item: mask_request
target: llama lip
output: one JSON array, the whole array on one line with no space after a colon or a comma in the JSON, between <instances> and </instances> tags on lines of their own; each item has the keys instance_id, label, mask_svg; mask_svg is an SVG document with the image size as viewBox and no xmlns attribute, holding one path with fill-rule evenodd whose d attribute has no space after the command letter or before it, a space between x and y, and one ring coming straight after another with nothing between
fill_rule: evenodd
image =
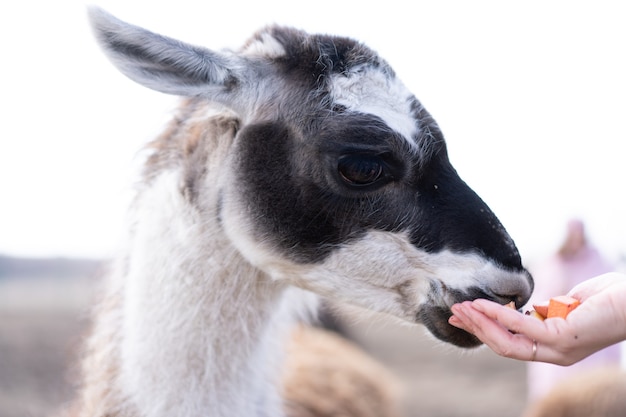
<instances>
[{"instance_id":1,"label":"llama lip","mask_svg":"<svg viewBox=\"0 0 626 417\"><path fill-rule=\"evenodd\" d=\"M486 299L497 302L504 305L514 303L516 311L517 304L507 295L494 294L477 287L470 287L464 291L460 291L453 289L438 280L431 282L431 297L429 302L419 310L416 317L417 321L425 325L432 334L440 340L464 348L472 348L483 344L480 340L470 333L449 324L448 320L452 315L450 308L454 304L477 299Z\"/></svg>"},{"instance_id":2,"label":"llama lip","mask_svg":"<svg viewBox=\"0 0 626 417\"><path fill-rule=\"evenodd\" d=\"M442 289L445 295L442 297L446 302L449 308L454 304L466 301L472 301L478 299L484 299L508 306L520 312L522 307L527 302L533 287L531 279L530 281L531 285L529 291L524 292L527 295L518 295L524 293L517 288L512 290L505 285L501 287L502 294L493 290L475 286L467 288L462 291L451 289L442 284Z\"/></svg>"},{"instance_id":3,"label":"llama lip","mask_svg":"<svg viewBox=\"0 0 626 417\"><path fill-rule=\"evenodd\" d=\"M444 307L432 305L428 305L420 309L417 316L417 321L422 323L437 339L457 346L463 348L471 348L479 346L483 343L472 334L448 324L448 320L452 314L448 307Z\"/></svg>"}]
</instances>

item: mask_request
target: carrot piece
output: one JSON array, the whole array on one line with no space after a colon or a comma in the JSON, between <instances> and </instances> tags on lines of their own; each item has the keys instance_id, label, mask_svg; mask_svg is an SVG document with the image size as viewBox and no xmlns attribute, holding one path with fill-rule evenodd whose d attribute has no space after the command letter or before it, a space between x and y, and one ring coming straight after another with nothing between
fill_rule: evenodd
<instances>
[{"instance_id":1,"label":"carrot piece","mask_svg":"<svg viewBox=\"0 0 626 417\"><path fill-rule=\"evenodd\" d=\"M566 318L569 313L577 307L580 303L580 301L574 298L567 296L562 295L551 298L549 302L547 318L551 318L556 317Z\"/></svg>"},{"instance_id":2,"label":"carrot piece","mask_svg":"<svg viewBox=\"0 0 626 417\"><path fill-rule=\"evenodd\" d=\"M545 320L545 317L535 310L530 310L525 314L535 318L536 318L542 321Z\"/></svg>"},{"instance_id":3,"label":"carrot piece","mask_svg":"<svg viewBox=\"0 0 626 417\"><path fill-rule=\"evenodd\" d=\"M533 305L534 310L540 315L544 318L548 317L549 301L544 301Z\"/></svg>"}]
</instances>

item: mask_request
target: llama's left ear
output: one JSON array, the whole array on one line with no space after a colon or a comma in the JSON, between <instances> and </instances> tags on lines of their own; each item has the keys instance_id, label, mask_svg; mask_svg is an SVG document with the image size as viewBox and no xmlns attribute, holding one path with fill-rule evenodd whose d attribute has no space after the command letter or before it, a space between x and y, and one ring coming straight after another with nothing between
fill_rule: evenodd
<instances>
[{"instance_id":1,"label":"llama's left ear","mask_svg":"<svg viewBox=\"0 0 626 417\"><path fill-rule=\"evenodd\" d=\"M121 72L133 80L147 87L164 93L185 96L205 96L210 99L229 105L233 97L229 98L245 76L247 66L244 58L229 53L219 53L200 47L187 44L171 38L156 34L142 28L123 22L100 8L90 6L88 13L96 38L108 57Z\"/></svg>"}]
</instances>

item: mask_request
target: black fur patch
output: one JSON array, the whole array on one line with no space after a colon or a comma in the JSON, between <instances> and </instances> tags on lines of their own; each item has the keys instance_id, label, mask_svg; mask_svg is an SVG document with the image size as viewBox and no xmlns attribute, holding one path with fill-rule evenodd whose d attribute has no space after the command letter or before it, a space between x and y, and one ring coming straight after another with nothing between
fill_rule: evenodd
<instances>
[{"instance_id":1,"label":"black fur patch","mask_svg":"<svg viewBox=\"0 0 626 417\"><path fill-rule=\"evenodd\" d=\"M483 344L477 337L463 330L448 324L448 320L451 315L450 309L446 307L428 305L420 310L417 321L425 325L434 336L443 341L465 348L471 348Z\"/></svg>"},{"instance_id":2,"label":"black fur patch","mask_svg":"<svg viewBox=\"0 0 626 417\"><path fill-rule=\"evenodd\" d=\"M431 150L427 159L410 149L408 143L378 118L372 115L345 112L326 115L322 122L308 129L306 138L300 139L302 133L281 120L248 126L238 135L239 181L245 188L251 217L256 225L259 240L270 240L289 257L300 262L317 262L324 259L334 248L364 234L369 230L408 231L415 246L428 252L436 252L445 248L460 252L477 252L512 270L522 270L520 257L512 244L501 226L484 202L461 180L449 162L444 140L438 130L432 130L427 138ZM390 176L378 185L362 189L345 186L337 172L337 162L340 156L351 152L381 155Z\"/></svg>"},{"instance_id":3,"label":"black fur patch","mask_svg":"<svg viewBox=\"0 0 626 417\"><path fill-rule=\"evenodd\" d=\"M393 70L374 52L366 46L350 38L324 35L311 35L290 28L274 27L269 30L271 35L282 44L286 52L285 56L279 58L278 61L286 74L290 74L301 80L306 80L310 83L315 84L326 81L331 74L339 74L347 72L353 66L366 65L378 68L387 73L390 77L394 76Z\"/></svg>"}]
</instances>

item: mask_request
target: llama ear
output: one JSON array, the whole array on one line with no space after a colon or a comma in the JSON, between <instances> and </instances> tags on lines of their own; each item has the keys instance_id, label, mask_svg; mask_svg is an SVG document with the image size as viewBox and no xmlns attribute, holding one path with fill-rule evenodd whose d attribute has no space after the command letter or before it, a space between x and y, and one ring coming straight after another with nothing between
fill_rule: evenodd
<instances>
[{"instance_id":1,"label":"llama ear","mask_svg":"<svg viewBox=\"0 0 626 417\"><path fill-rule=\"evenodd\" d=\"M245 73L246 64L244 59L233 54L219 53L200 47L187 44L168 37L162 36L120 20L100 8L90 6L88 13L97 40L108 57L121 72L134 81L144 86L164 93L185 96L205 96L228 105L227 93L238 85Z\"/></svg>"}]
</instances>

